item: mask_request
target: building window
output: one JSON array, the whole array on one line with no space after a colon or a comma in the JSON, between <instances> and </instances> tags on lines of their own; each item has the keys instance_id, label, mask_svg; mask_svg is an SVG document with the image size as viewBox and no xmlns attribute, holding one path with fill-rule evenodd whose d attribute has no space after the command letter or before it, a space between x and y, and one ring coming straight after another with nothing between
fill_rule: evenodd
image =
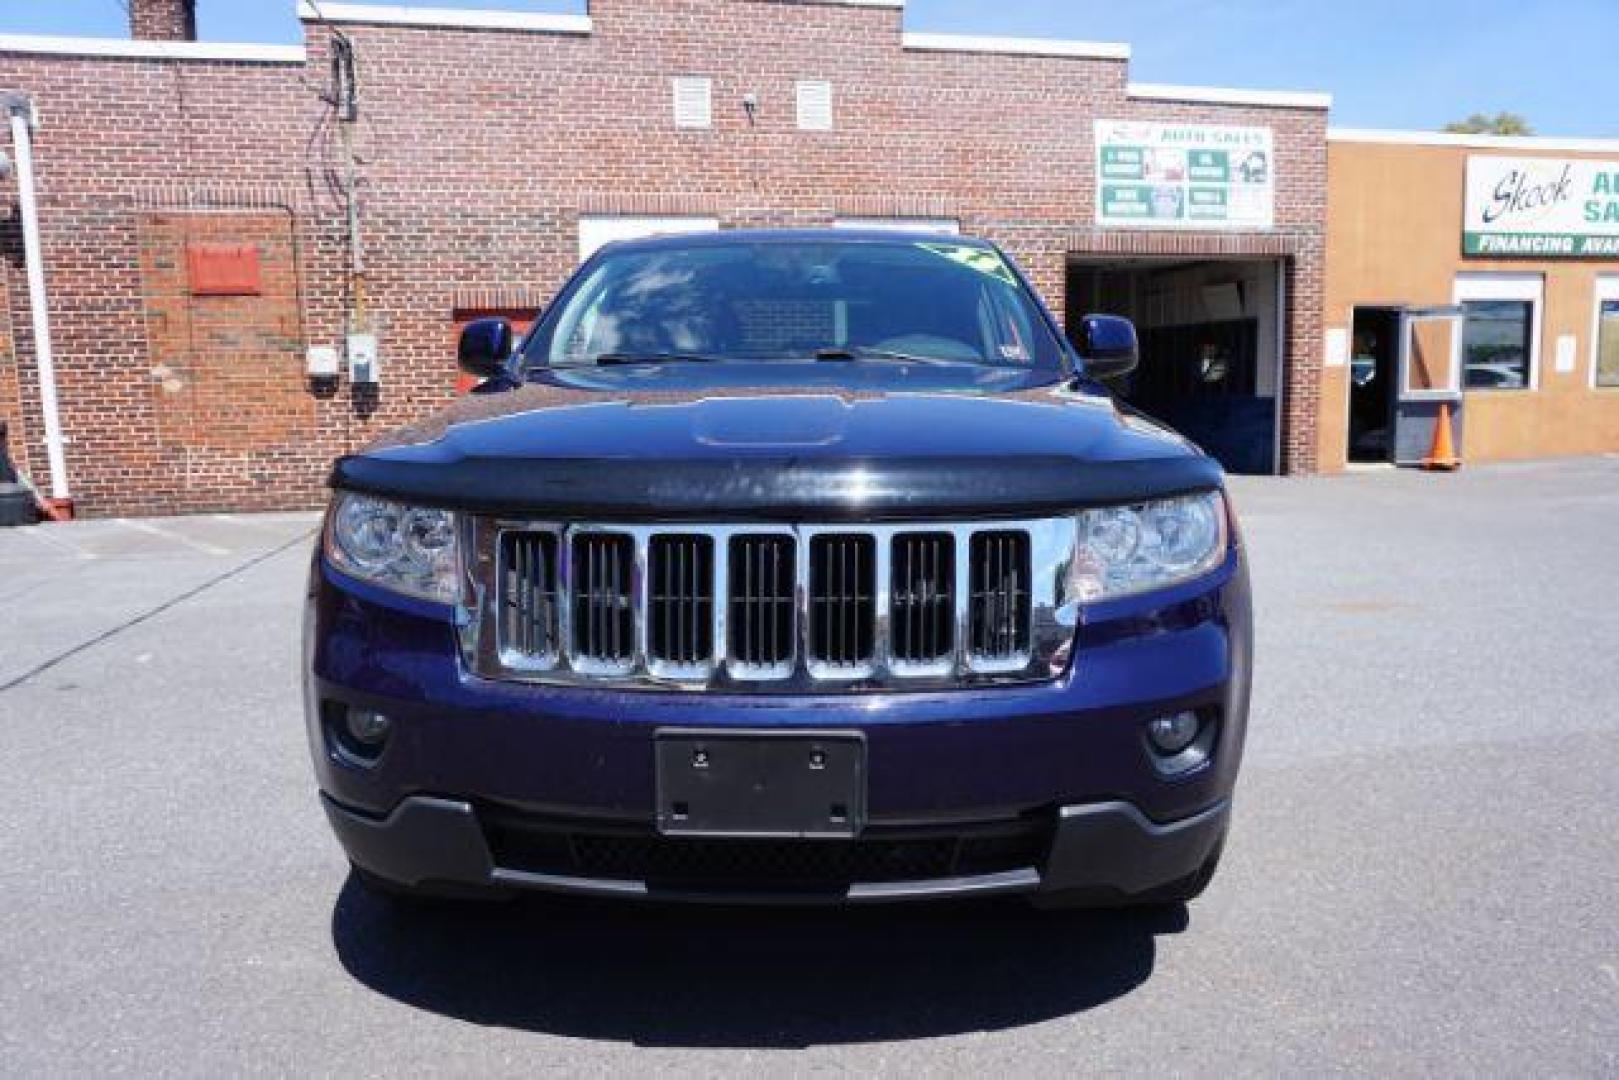
<instances>
[{"instance_id":1,"label":"building window","mask_svg":"<svg viewBox=\"0 0 1619 1080\"><path fill-rule=\"evenodd\" d=\"M673 103L675 123L678 128L705 129L712 126L712 79L705 77L678 77L673 80Z\"/></svg>"},{"instance_id":2,"label":"building window","mask_svg":"<svg viewBox=\"0 0 1619 1080\"><path fill-rule=\"evenodd\" d=\"M950 218L912 217L879 217L858 216L836 218L834 228L843 229L936 233L958 235L961 230L959 220Z\"/></svg>"},{"instance_id":3,"label":"building window","mask_svg":"<svg viewBox=\"0 0 1619 1080\"><path fill-rule=\"evenodd\" d=\"M834 126L832 83L825 81L800 81L797 85L797 128L807 131L831 131Z\"/></svg>"},{"instance_id":4,"label":"building window","mask_svg":"<svg viewBox=\"0 0 1619 1080\"><path fill-rule=\"evenodd\" d=\"M1455 299L1465 314L1459 341L1459 357L1462 387L1468 391L1533 389L1537 385L1540 314L1544 280L1538 275L1480 274L1464 275L1457 280Z\"/></svg>"},{"instance_id":5,"label":"building window","mask_svg":"<svg viewBox=\"0 0 1619 1080\"><path fill-rule=\"evenodd\" d=\"M1522 389L1530 386L1530 360L1534 306L1530 301L1464 301L1465 318L1463 340L1465 388L1470 389Z\"/></svg>"},{"instance_id":6,"label":"building window","mask_svg":"<svg viewBox=\"0 0 1619 1080\"><path fill-rule=\"evenodd\" d=\"M1596 321L1594 336L1593 385L1600 388L1619 388L1619 277L1598 278Z\"/></svg>"},{"instance_id":7,"label":"building window","mask_svg":"<svg viewBox=\"0 0 1619 1080\"><path fill-rule=\"evenodd\" d=\"M588 215L582 215L579 220L580 261L585 261L604 245L612 242L664 235L717 231L720 227L719 219L713 217L689 216Z\"/></svg>"}]
</instances>

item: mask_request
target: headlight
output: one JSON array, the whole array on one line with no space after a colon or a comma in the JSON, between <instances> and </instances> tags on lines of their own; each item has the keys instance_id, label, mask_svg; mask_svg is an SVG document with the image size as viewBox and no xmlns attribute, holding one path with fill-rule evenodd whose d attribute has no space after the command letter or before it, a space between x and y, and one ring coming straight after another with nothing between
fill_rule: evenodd
<instances>
[{"instance_id":1,"label":"headlight","mask_svg":"<svg viewBox=\"0 0 1619 1080\"><path fill-rule=\"evenodd\" d=\"M457 518L451 512L409 506L365 495L339 492L330 510L324 543L325 553L331 563L347 574L405 594L453 604L460 597Z\"/></svg>"},{"instance_id":2,"label":"headlight","mask_svg":"<svg viewBox=\"0 0 1619 1080\"><path fill-rule=\"evenodd\" d=\"M1224 500L1217 491L1203 494L1127 506L1089 510L1078 514L1076 555L1066 582L1067 599L1084 603L1141 593L1191 580L1217 567L1225 557L1228 533Z\"/></svg>"}]
</instances>

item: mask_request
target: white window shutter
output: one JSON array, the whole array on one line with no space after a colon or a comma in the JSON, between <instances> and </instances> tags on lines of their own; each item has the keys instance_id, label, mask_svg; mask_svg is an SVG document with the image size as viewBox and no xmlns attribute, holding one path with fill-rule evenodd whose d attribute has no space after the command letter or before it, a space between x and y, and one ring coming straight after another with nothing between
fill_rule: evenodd
<instances>
[{"instance_id":1,"label":"white window shutter","mask_svg":"<svg viewBox=\"0 0 1619 1080\"><path fill-rule=\"evenodd\" d=\"M708 128L712 126L712 79L705 77L678 77L673 80L673 105L676 126L680 128Z\"/></svg>"},{"instance_id":2,"label":"white window shutter","mask_svg":"<svg viewBox=\"0 0 1619 1080\"><path fill-rule=\"evenodd\" d=\"M829 131L834 129L833 88L829 81L801 81L797 83L797 125L800 130L811 131Z\"/></svg>"}]
</instances>

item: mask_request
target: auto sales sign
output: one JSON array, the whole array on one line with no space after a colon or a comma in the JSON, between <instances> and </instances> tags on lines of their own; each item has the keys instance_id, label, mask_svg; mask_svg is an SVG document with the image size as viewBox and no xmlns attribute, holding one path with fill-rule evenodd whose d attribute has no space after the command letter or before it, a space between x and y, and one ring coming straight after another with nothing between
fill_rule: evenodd
<instances>
[{"instance_id":1,"label":"auto sales sign","mask_svg":"<svg viewBox=\"0 0 1619 1080\"><path fill-rule=\"evenodd\" d=\"M1471 156L1467 164L1464 253L1471 256L1595 259L1619 259L1619 163L1588 160Z\"/></svg>"},{"instance_id":2,"label":"auto sales sign","mask_svg":"<svg viewBox=\"0 0 1619 1080\"><path fill-rule=\"evenodd\" d=\"M1101 226L1137 229L1264 231L1273 228L1276 170L1272 129L1261 128L1108 120L1096 120L1095 129L1097 180L1096 222Z\"/></svg>"}]
</instances>

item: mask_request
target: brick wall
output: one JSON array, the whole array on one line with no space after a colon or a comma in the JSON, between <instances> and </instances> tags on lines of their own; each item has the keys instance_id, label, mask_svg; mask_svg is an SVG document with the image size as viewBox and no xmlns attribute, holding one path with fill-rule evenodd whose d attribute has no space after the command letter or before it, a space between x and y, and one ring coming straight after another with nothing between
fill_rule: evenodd
<instances>
[{"instance_id":1,"label":"brick wall","mask_svg":"<svg viewBox=\"0 0 1619 1080\"><path fill-rule=\"evenodd\" d=\"M141 216L137 225L149 371L146 391L151 403L154 439L145 450L156 482L142 485L147 495L183 499L193 508L205 507L209 492L217 493L214 506L257 507L307 501L319 497L316 482L323 457L308 453L318 434L317 412L321 402L305 379L301 291L294 220L287 214L214 213L204 214L162 213ZM187 255L202 244L245 248L259 264L257 294L199 296ZM289 461L300 464L289 476L284 468Z\"/></svg>"},{"instance_id":2,"label":"brick wall","mask_svg":"<svg viewBox=\"0 0 1619 1080\"><path fill-rule=\"evenodd\" d=\"M0 55L0 88L19 88L33 96L42 121L34 142L41 230L69 477L76 500L87 513L184 511L233 506L302 506L315 499L323 463L342 445L349 414L311 399L312 435L294 455L268 445L259 456L265 467L226 475L213 465L190 470L177 456L172 412L165 416L159 368L176 360L152 329L163 308L153 308L141 246L155 214L205 218L224 213L273 215L300 233L305 297L335 288L325 259L310 256L324 222L303 193L301 145L319 111L299 82L303 65ZM20 394L25 423L12 444L26 447L36 481L45 482L44 436L13 180L1 194L0 239L9 287L9 315L18 342Z\"/></svg>"},{"instance_id":3,"label":"brick wall","mask_svg":"<svg viewBox=\"0 0 1619 1080\"><path fill-rule=\"evenodd\" d=\"M1193 255L1232 238L1094 233L1093 119L1104 116L1272 126L1277 135L1277 232L1235 242L1273 244L1290 267L1286 463L1293 472L1313 469L1326 142L1322 110L1188 105L1128 99L1125 61L903 51L898 10L780 0L593 0L591 35L358 25L341 28L356 49L361 117L354 130L367 269L366 316L382 340L384 383L374 391L309 384L296 373L303 344L340 344L348 301L339 126L316 92L328 81L330 31L308 25L308 65L0 56L0 86L33 93L45 120L38 139L43 228L57 331L59 372L74 493L91 513L304 505L316 499L326 460L448 401L456 381L446 331L459 309L542 304L577 261L577 219L582 213L705 214L732 226L824 225L843 215L959 217L965 230L1003 242L1061 314L1066 255L1120 243L1180 243ZM236 367L222 337L198 354L173 329L222 316L252 339L287 324L286 294L217 305L213 298L176 298L148 246L175 243L193 227L253 237L287 258L300 325ZM714 127L680 131L673 125L670 78L688 73L714 79ZM834 84L835 131L798 132L793 98L799 78ZM19 333L20 385L30 447L42 440L28 335ZM254 389L274 404L214 432L218 401ZM28 321L19 257L7 259L13 324ZM19 250L14 221L0 220L0 249ZM166 391L164 371L190 371L183 390ZM749 92L761 103L752 119L741 105Z\"/></svg>"}]
</instances>

